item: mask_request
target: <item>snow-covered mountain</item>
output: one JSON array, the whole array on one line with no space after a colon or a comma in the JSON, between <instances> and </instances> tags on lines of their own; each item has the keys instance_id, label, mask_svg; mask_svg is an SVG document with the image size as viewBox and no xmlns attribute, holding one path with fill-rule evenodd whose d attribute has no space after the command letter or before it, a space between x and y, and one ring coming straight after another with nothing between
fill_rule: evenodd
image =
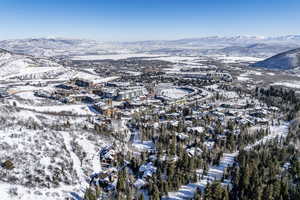
<instances>
[{"instance_id":1,"label":"snow-covered mountain","mask_svg":"<svg viewBox=\"0 0 300 200\"><path fill-rule=\"evenodd\" d=\"M65 68L57 63L47 58L38 58L31 56L21 54L17 54L10 52L6 50L0 49L0 75L1 79L11 79L15 78L22 79L33 79L48 78L52 78L62 74L66 72Z\"/></svg>"},{"instance_id":2,"label":"snow-covered mountain","mask_svg":"<svg viewBox=\"0 0 300 200\"><path fill-rule=\"evenodd\" d=\"M212 51L221 49L221 54L223 52L234 55L242 54L243 56L250 48L250 54L258 55L262 54L265 56L263 51L267 51L267 55L270 55L274 53L278 53L277 49L283 51L300 46L300 35L288 35L290 36L272 37L244 36L222 37L216 36L196 38L191 38L175 40L154 40L130 42L101 42L92 40L57 38L43 38L8 40L0 41L0 48L6 49L13 52L27 54L37 56L52 56L63 55L67 56L86 55L112 54L127 53L142 53L154 51L158 51L162 49L166 52L172 53L177 50L184 51L191 51L198 54L203 53L203 50L208 50ZM271 45L271 47L261 47L258 45Z\"/></svg>"},{"instance_id":3,"label":"snow-covered mountain","mask_svg":"<svg viewBox=\"0 0 300 200\"><path fill-rule=\"evenodd\" d=\"M252 66L258 67L262 67L270 69L289 70L295 69L299 67L300 67L300 48L296 48L298 49L295 49L278 54L262 61L256 63Z\"/></svg>"},{"instance_id":4,"label":"snow-covered mountain","mask_svg":"<svg viewBox=\"0 0 300 200\"><path fill-rule=\"evenodd\" d=\"M83 55L91 53L106 53L108 48L106 44L92 40L75 39L55 38L34 38L32 39L28 39L6 40L0 41L0 48L6 49L16 53L27 54L35 56L45 56L50 57L48 56L65 55Z\"/></svg>"},{"instance_id":5,"label":"snow-covered mountain","mask_svg":"<svg viewBox=\"0 0 300 200\"><path fill-rule=\"evenodd\" d=\"M134 45L149 46L159 46L161 45L170 47L175 46L179 46L184 47L182 46L191 47L211 47L209 46L224 47L233 46L235 45L242 46L259 43L290 44L300 44L300 36L296 35L291 36L271 37L249 36L244 36L222 37L216 36L196 38L191 38L175 40L162 40L158 41L154 40L146 41L142 41L123 43L124 44L131 45L136 44Z\"/></svg>"},{"instance_id":6,"label":"snow-covered mountain","mask_svg":"<svg viewBox=\"0 0 300 200\"><path fill-rule=\"evenodd\" d=\"M183 46L191 46L189 47L196 46L204 45L207 46L215 46L213 45L221 46L223 45L228 46L236 44L244 43L251 43L260 41L264 41L264 37L248 36L241 36L227 37L211 36L211 37L191 38L182 39L176 40L163 40L157 41L155 40L145 41L129 42L125 44L130 44L151 45L159 45L172 46L176 45Z\"/></svg>"},{"instance_id":7,"label":"snow-covered mountain","mask_svg":"<svg viewBox=\"0 0 300 200\"><path fill-rule=\"evenodd\" d=\"M300 45L294 44L296 45L290 44L273 44L257 43L256 43L244 46L233 46L227 47L220 49L214 49L204 50L203 53L208 54L221 54L233 56L245 56L264 57L269 57L276 54L293 49L300 47Z\"/></svg>"}]
</instances>

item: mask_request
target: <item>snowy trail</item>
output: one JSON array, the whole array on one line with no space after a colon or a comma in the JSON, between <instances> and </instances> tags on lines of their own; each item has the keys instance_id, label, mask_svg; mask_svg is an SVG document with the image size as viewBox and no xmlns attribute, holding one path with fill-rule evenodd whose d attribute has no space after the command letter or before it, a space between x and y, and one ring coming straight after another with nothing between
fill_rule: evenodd
<instances>
[{"instance_id":1,"label":"snowy trail","mask_svg":"<svg viewBox=\"0 0 300 200\"><path fill-rule=\"evenodd\" d=\"M99 148L95 148L95 145L93 144L89 141L85 139L81 139L77 141L87 154L88 155L92 155L89 157L91 160L91 165L93 170L93 174L96 173L100 173L98 172L102 171L100 157Z\"/></svg>"},{"instance_id":2,"label":"snowy trail","mask_svg":"<svg viewBox=\"0 0 300 200\"><path fill-rule=\"evenodd\" d=\"M70 154L70 156L73 162L73 167L75 170L77 174L81 185L86 186L87 184L85 178L86 177L83 172L82 168L80 167L81 165L80 159L77 156L72 150L71 143L71 138L69 133L67 132L63 132L62 135L64 139L64 144L65 142L66 147Z\"/></svg>"},{"instance_id":3,"label":"snowy trail","mask_svg":"<svg viewBox=\"0 0 300 200\"><path fill-rule=\"evenodd\" d=\"M164 197L161 199L166 200L178 200L189 199L193 198L197 188L200 188L203 192L208 182L212 180L221 180L223 176L225 170L228 166L232 166L235 158L238 154L237 152L234 153L225 153L220 161L220 165L212 166L210 167L208 171L207 176L203 176L203 177L199 182L195 183L191 183L187 185L181 186L181 187L178 191L174 192L169 192L168 197Z\"/></svg>"},{"instance_id":4,"label":"snowy trail","mask_svg":"<svg viewBox=\"0 0 300 200\"><path fill-rule=\"evenodd\" d=\"M225 170L228 166L232 166L236 156L237 158L239 151L232 153L224 153L219 165L211 166L210 166L208 171L207 176L203 176L203 177L199 182L187 184L188 185L181 186L179 190L175 192L169 192L167 197L164 197L161 199L166 200L177 200L192 199L194 196L197 189L198 188L200 188L203 192L209 180L210 181L217 180L221 180L223 176ZM270 127L270 131L271 133L253 144L249 145L245 148L245 150L249 150L255 146L261 144L265 143L267 141L274 139L278 136L286 137L288 133L288 127L289 123L285 123L279 126L272 126ZM199 171L203 169L198 169Z\"/></svg>"},{"instance_id":5,"label":"snowy trail","mask_svg":"<svg viewBox=\"0 0 300 200\"><path fill-rule=\"evenodd\" d=\"M98 172L102 171L100 158L99 153L98 151L97 153L93 155L92 160L92 164L94 173L100 173Z\"/></svg>"},{"instance_id":6,"label":"snowy trail","mask_svg":"<svg viewBox=\"0 0 300 200\"><path fill-rule=\"evenodd\" d=\"M133 138L131 143L133 148L135 148L135 150L143 152L141 151L150 151L156 147L153 146L155 146L153 142L151 141L141 141L140 138L140 134L138 130L134 131L134 133Z\"/></svg>"},{"instance_id":7,"label":"snowy trail","mask_svg":"<svg viewBox=\"0 0 300 200\"><path fill-rule=\"evenodd\" d=\"M243 149L248 150L249 150L258 145L261 144L265 143L265 142L276 138L277 137L286 137L288 133L289 127L289 123L285 122L285 123L279 126L270 126L270 134L264 137L258 141L253 144L249 145Z\"/></svg>"}]
</instances>

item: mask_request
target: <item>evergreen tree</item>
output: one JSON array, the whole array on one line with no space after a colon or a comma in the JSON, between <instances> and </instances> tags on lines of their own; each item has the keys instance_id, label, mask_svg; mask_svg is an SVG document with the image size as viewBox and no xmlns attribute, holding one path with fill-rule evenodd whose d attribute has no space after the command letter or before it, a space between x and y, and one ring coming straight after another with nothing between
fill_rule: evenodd
<instances>
[{"instance_id":1,"label":"evergreen tree","mask_svg":"<svg viewBox=\"0 0 300 200\"><path fill-rule=\"evenodd\" d=\"M96 192L92 189L91 188L87 188L84 195L84 200L97 200Z\"/></svg>"}]
</instances>

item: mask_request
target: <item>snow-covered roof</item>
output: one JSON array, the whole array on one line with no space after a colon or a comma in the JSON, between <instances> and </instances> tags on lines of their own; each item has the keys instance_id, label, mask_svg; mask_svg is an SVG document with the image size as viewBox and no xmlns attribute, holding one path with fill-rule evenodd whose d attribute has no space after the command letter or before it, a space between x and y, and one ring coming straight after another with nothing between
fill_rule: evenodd
<instances>
[{"instance_id":1,"label":"snow-covered roof","mask_svg":"<svg viewBox=\"0 0 300 200\"><path fill-rule=\"evenodd\" d=\"M203 151L198 147L194 147L190 148L186 150L189 156L195 156L200 155Z\"/></svg>"},{"instance_id":2,"label":"snow-covered roof","mask_svg":"<svg viewBox=\"0 0 300 200\"><path fill-rule=\"evenodd\" d=\"M94 74L92 74L81 72L76 73L72 78L75 79L80 79L88 81L94 83L92 84L97 84L104 83L115 80L119 78L118 76L113 76L104 78Z\"/></svg>"},{"instance_id":3,"label":"snow-covered roof","mask_svg":"<svg viewBox=\"0 0 300 200\"><path fill-rule=\"evenodd\" d=\"M146 182L142 179L138 179L134 184L134 186L138 189L142 188L145 184L146 186Z\"/></svg>"},{"instance_id":4,"label":"snow-covered roof","mask_svg":"<svg viewBox=\"0 0 300 200\"><path fill-rule=\"evenodd\" d=\"M204 128L200 126L196 127L188 127L187 129L188 131L192 130L193 131L198 131L196 132L200 133L204 132Z\"/></svg>"},{"instance_id":5,"label":"snow-covered roof","mask_svg":"<svg viewBox=\"0 0 300 200\"><path fill-rule=\"evenodd\" d=\"M151 176L149 177L151 177L153 173L155 173L157 169L158 168L154 167L152 162L148 162L147 164L144 164L140 166L139 171L142 172L143 172L143 178Z\"/></svg>"}]
</instances>

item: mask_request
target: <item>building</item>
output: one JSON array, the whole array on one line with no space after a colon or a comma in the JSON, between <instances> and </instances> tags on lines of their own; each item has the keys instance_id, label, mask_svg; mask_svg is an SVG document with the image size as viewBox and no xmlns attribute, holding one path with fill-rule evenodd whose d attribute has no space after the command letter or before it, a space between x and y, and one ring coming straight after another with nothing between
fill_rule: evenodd
<instances>
[{"instance_id":1,"label":"building","mask_svg":"<svg viewBox=\"0 0 300 200\"><path fill-rule=\"evenodd\" d=\"M91 87L102 86L108 82L111 81L118 79L120 77L116 76L108 77L104 78L100 77L97 75L92 74L84 73L79 72L71 81L74 84L80 87Z\"/></svg>"},{"instance_id":2,"label":"building","mask_svg":"<svg viewBox=\"0 0 300 200\"><path fill-rule=\"evenodd\" d=\"M118 97L117 95L116 100L129 100L140 97L140 96L144 96L147 92L147 90L143 87L133 87L135 88L131 88L127 90L125 90L118 92Z\"/></svg>"},{"instance_id":3,"label":"building","mask_svg":"<svg viewBox=\"0 0 300 200\"><path fill-rule=\"evenodd\" d=\"M117 97L118 95L119 90L118 89L110 88L104 88L103 90L102 88L102 93L103 97L112 99Z\"/></svg>"},{"instance_id":4,"label":"building","mask_svg":"<svg viewBox=\"0 0 300 200\"><path fill-rule=\"evenodd\" d=\"M73 102L79 102L88 103L92 103L96 102L100 100L100 97L95 95L87 94L79 94L77 95L73 95L69 96L70 101Z\"/></svg>"},{"instance_id":5,"label":"building","mask_svg":"<svg viewBox=\"0 0 300 200\"><path fill-rule=\"evenodd\" d=\"M206 80L219 80L228 81L232 81L232 77L231 74L222 72L211 71L209 72L182 72L168 73L171 75L184 77L182 78L190 78Z\"/></svg>"},{"instance_id":6,"label":"building","mask_svg":"<svg viewBox=\"0 0 300 200\"><path fill-rule=\"evenodd\" d=\"M0 98L4 98L9 96L8 92L4 89L2 88L0 88Z\"/></svg>"},{"instance_id":7,"label":"building","mask_svg":"<svg viewBox=\"0 0 300 200\"><path fill-rule=\"evenodd\" d=\"M219 72L209 72L211 73L207 73L207 77L210 79L219 79L225 81L232 81L232 77L231 74L227 73Z\"/></svg>"}]
</instances>

